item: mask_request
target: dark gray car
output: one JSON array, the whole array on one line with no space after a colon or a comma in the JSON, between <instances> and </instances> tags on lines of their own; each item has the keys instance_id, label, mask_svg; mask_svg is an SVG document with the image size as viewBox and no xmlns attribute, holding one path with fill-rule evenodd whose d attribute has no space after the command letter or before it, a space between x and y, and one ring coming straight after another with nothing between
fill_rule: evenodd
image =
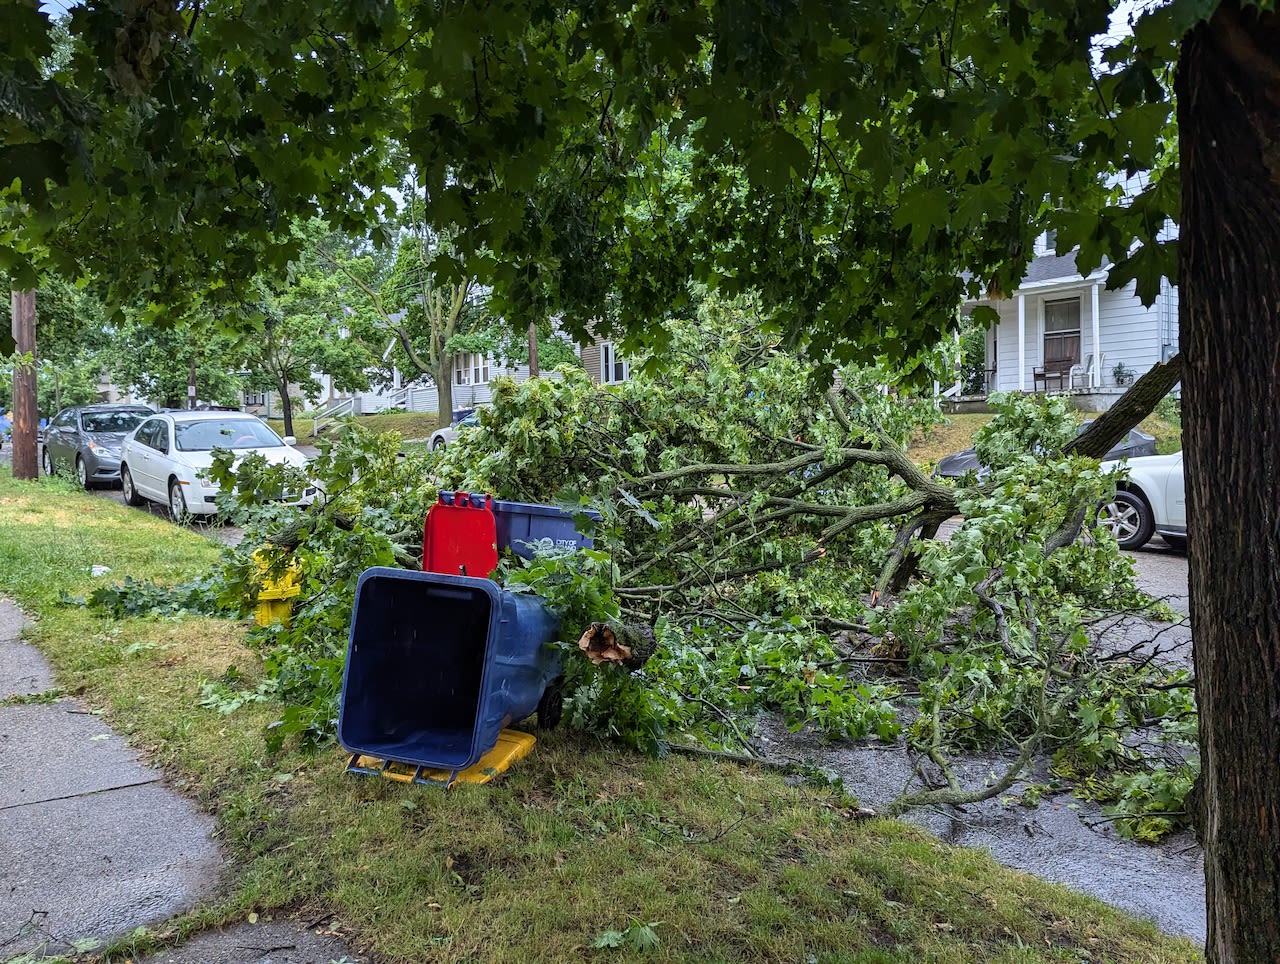
<instances>
[{"instance_id":1,"label":"dark gray car","mask_svg":"<svg viewBox=\"0 0 1280 964\"><path fill-rule=\"evenodd\" d=\"M80 484L86 488L117 483L120 479L120 448L125 437L154 412L145 406L120 404L97 404L63 409L46 427L41 448L41 466L46 475L51 475L63 468L73 469Z\"/></svg>"},{"instance_id":2,"label":"dark gray car","mask_svg":"<svg viewBox=\"0 0 1280 964\"><path fill-rule=\"evenodd\" d=\"M934 477L958 478L969 472L975 472L979 477L986 476L988 469L980 465L974 447L946 456L939 461L934 473ZM1131 429L1126 437L1104 455L1102 461L1152 455L1156 454L1156 438L1137 429ZM1084 422L1078 430L1082 433L1091 422Z\"/></svg>"}]
</instances>

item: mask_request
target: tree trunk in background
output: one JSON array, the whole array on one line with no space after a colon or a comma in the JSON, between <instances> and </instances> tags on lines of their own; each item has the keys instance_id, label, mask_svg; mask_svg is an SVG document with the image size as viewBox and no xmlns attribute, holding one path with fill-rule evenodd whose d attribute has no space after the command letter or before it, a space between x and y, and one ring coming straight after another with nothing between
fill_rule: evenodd
<instances>
[{"instance_id":1,"label":"tree trunk in background","mask_svg":"<svg viewBox=\"0 0 1280 964\"><path fill-rule=\"evenodd\" d=\"M440 362L432 375L437 387L437 400L438 404L437 423L438 428L447 427L452 423L453 415L453 396L452 391L453 355L442 352Z\"/></svg>"},{"instance_id":2,"label":"tree trunk in background","mask_svg":"<svg viewBox=\"0 0 1280 964\"><path fill-rule=\"evenodd\" d=\"M527 338L528 342L529 366L529 378L535 378L539 376L539 363L537 337L537 327L535 323L531 322L528 328Z\"/></svg>"},{"instance_id":3,"label":"tree trunk in background","mask_svg":"<svg viewBox=\"0 0 1280 964\"><path fill-rule=\"evenodd\" d=\"M1188 503L1191 618L1200 720L1202 819L1208 910L1207 958L1211 961L1280 961L1280 15L1240 9L1239 0L1226 0L1210 21L1195 28L1184 40L1176 85L1181 150L1182 212L1180 255L1186 487Z\"/></svg>"},{"instance_id":4,"label":"tree trunk in background","mask_svg":"<svg viewBox=\"0 0 1280 964\"><path fill-rule=\"evenodd\" d=\"M288 436L295 436L293 425L292 400L289 394L287 381L282 379L277 386L278 393L280 397L283 422L283 435Z\"/></svg>"},{"instance_id":5,"label":"tree trunk in background","mask_svg":"<svg viewBox=\"0 0 1280 964\"><path fill-rule=\"evenodd\" d=\"M15 479L33 480L37 478L36 430L38 419L36 373L34 361L36 345L35 336L36 294L32 291L13 291L11 296L12 318L11 327L17 355L30 357L30 362L15 364L13 374L13 423L11 429L12 459L12 474Z\"/></svg>"}]
</instances>

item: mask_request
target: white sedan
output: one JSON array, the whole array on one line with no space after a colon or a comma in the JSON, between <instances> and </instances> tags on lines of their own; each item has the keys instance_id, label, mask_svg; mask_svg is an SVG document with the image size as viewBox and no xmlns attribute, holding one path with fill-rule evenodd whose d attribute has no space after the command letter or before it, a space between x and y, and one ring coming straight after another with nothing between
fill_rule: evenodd
<instances>
[{"instance_id":1,"label":"white sedan","mask_svg":"<svg viewBox=\"0 0 1280 964\"><path fill-rule=\"evenodd\" d=\"M1112 531L1122 549L1136 549L1148 542L1153 533L1158 532L1171 547L1184 548L1186 544L1187 528L1185 486L1183 470L1183 454L1136 457L1125 460L1102 462L1102 469L1126 469L1126 477L1118 479L1115 499L1099 508L1097 521Z\"/></svg>"},{"instance_id":2,"label":"white sedan","mask_svg":"<svg viewBox=\"0 0 1280 964\"><path fill-rule=\"evenodd\" d=\"M455 441L460 431L479 424L479 414L473 410L450 425L434 431L431 435L429 441L430 450L434 452L442 450Z\"/></svg>"},{"instance_id":3,"label":"white sedan","mask_svg":"<svg viewBox=\"0 0 1280 964\"><path fill-rule=\"evenodd\" d=\"M207 470L212 466L214 448L232 450L239 458L257 452L270 463L305 468L308 459L293 447L294 437L281 438L257 417L246 413L219 411L183 411L158 414L141 423L122 445L120 471L124 500L135 507L147 500L168 504L174 520L181 521L192 515L213 515L218 511L214 500L221 488L209 480ZM305 504L314 500L316 489L308 484L298 493L285 494L284 501Z\"/></svg>"}]
</instances>

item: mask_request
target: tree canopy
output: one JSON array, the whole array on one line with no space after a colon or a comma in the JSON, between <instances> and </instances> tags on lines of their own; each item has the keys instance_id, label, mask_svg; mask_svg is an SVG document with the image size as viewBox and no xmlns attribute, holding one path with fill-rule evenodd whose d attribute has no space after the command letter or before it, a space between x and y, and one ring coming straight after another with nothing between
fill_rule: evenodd
<instances>
[{"instance_id":1,"label":"tree canopy","mask_svg":"<svg viewBox=\"0 0 1280 964\"><path fill-rule=\"evenodd\" d=\"M714 3L673 10L663 3L453 5L370 3L350 5L110 4L76 7L68 23L73 55L45 77L38 66L53 48L45 15L9 0L13 13L4 67L14 76L0 171L10 197L0 262L19 282L42 262L85 268L172 299L196 276L229 293L261 264L297 253L285 218L323 207L337 227L376 222L391 209L400 171L387 158L408 154L425 188L427 221L457 238L439 267L493 286L501 312L518 327L558 311L576 328L617 322L635 339L662 342L661 320L685 310L695 281L735 294L754 289L779 308L772 323L792 339L847 357L913 353L949 329L962 296L1013 289L1031 255L1031 237L1054 226L1064 250L1079 244L1084 271L1109 257L1116 284L1139 276L1145 293L1173 270L1172 248L1155 237L1177 206L1176 164L1169 153L1169 74L1179 34L1210 9L1187 0L1150 8L1124 40L1103 44L1113 6L1102 1L997 8L971 0L947 7L911 0L860 7L809 0ZM1152 171L1144 189L1121 205L1098 175Z\"/></svg>"}]
</instances>

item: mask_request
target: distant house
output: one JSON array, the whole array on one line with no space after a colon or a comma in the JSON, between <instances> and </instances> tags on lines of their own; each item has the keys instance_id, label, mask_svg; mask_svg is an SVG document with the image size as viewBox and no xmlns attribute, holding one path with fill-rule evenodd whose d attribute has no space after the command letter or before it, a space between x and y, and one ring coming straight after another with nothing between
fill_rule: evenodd
<instances>
[{"instance_id":1,"label":"distant house","mask_svg":"<svg viewBox=\"0 0 1280 964\"><path fill-rule=\"evenodd\" d=\"M1077 269L1075 253L1053 254L1053 236L1043 234L1037 241L1036 256L1019 288L1006 297L977 300L967 306L988 305L998 313L999 321L987 327L985 345L986 391L1069 392L1079 396L1078 407L1099 411L1107 409L1137 377L1178 351L1178 291L1166 281L1153 305L1145 308L1135 294L1135 282L1115 291L1106 290L1106 265L1083 277Z\"/></svg>"},{"instance_id":2,"label":"distant house","mask_svg":"<svg viewBox=\"0 0 1280 964\"><path fill-rule=\"evenodd\" d=\"M579 354L585 370L592 381L601 384L611 384L626 381L630 376L630 367L624 356L620 353L615 342L609 338L594 336L590 343L579 345Z\"/></svg>"},{"instance_id":3,"label":"distant house","mask_svg":"<svg viewBox=\"0 0 1280 964\"><path fill-rule=\"evenodd\" d=\"M500 366L492 356L478 353L460 352L454 358L452 386L452 401L454 408L470 408L491 402L492 396L492 384L498 377L509 377L520 383L530 378L530 369L527 363L516 366ZM426 379L420 379L402 390L403 403L399 406L411 411L438 411L438 393L434 384L425 384Z\"/></svg>"}]
</instances>

